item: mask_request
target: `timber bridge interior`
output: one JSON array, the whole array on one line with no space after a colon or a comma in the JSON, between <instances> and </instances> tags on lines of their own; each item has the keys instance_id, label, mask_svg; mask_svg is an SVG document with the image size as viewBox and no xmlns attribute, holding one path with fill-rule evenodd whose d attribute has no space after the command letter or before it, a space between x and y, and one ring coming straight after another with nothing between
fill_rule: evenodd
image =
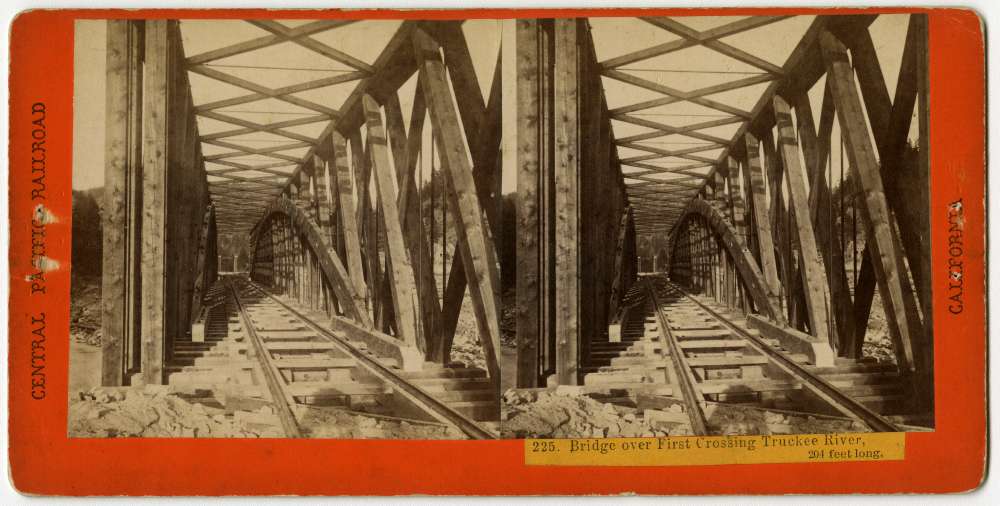
<instances>
[{"instance_id":1,"label":"timber bridge interior","mask_svg":"<svg viewBox=\"0 0 1000 506\"><path fill-rule=\"evenodd\" d=\"M305 415L324 407L445 428L458 437L487 438L500 435L506 395L561 391L632 409L661 408L663 433L714 433L721 405L845 420L860 431L933 428L933 365L926 211L928 169L926 19L920 16L866 14L837 16L670 17L440 21L272 20L110 20L107 25L107 111L102 300L102 384L234 385L272 404L284 435L309 436ZM242 246L222 255L222 237L240 237Z\"/></svg>"}]
</instances>

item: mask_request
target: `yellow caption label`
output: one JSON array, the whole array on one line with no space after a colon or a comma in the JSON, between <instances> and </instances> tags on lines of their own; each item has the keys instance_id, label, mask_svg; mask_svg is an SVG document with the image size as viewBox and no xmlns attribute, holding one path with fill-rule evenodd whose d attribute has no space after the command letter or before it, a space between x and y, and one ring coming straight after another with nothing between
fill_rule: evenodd
<instances>
[{"instance_id":1,"label":"yellow caption label","mask_svg":"<svg viewBox=\"0 0 1000 506\"><path fill-rule=\"evenodd\" d=\"M828 462L903 460L905 452L905 433L851 433L847 434L816 434L748 436L695 436L648 438L570 439L525 439L525 465L545 466L661 466Z\"/></svg>"}]
</instances>

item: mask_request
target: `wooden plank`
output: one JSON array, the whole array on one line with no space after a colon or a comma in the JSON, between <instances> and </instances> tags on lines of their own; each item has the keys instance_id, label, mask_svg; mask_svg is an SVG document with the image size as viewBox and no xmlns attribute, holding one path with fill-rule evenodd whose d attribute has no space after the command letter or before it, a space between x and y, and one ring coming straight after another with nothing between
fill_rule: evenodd
<instances>
[{"instance_id":1,"label":"wooden plank","mask_svg":"<svg viewBox=\"0 0 1000 506\"><path fill-rule=\"evenodd\" d=\"M372 155L372 169L378 194L378 204L382 210L382 221L386 236L387 258L387 269L391 288L397 335L405 344L427 350L419 320L419 313L415 278L406 248L403 234L399 219L400 213L397 207L397 196L395 176L389 155L386 137L378 104L372 97L366 95L363 100L366 117L367 135L367 142Z\"/></svg>"},{"instance_id":2,"label":"wooden plank","mask_svg":"<svg viewBox=\"0 0 1000 506\"><path fill-rule=\"evenodd\" d=\"M815 233L809 216L808 201L808 189L805 176L805 171L799 161L799 146L792 123L791 110L789 105L782 96L775 96L773 101L779 136L779 146L788 184L790 205L795 214L796 236L798 238L801 280L805 293L810 326L813 335L825 340L830 337L828 314L829 293L823 263L818 251Z\"/></svg>"},{"instance_id":3,"label":"wooden plank","mask_svg":"<svg viewBox=\"0 0 1000 506\"><path fill-rule=\"evenodd\" d=\"M471 156L463 138L458 114L449 86L446 70L434 43L426 33L416 29L413 36L414 50L419 59L421 86L435 131L435 138L448 186L449 207L455 221L459 248L476 316L481 342L484 349L488 372L495 389L499 389L500 374L498 356L500 350L499 335L499 307L497 297L499 281L494 245L489 235L487 222L476 191Z\"/></svg>"},{"instance_id":4,"label":"wooden plank","mask_svg":"<svg viewBox=\"0 0 1000 506\"><path fill-rule=\"evenodd\" d=\"M926 360L924 349L924 332L902 258L893 233L890 215L874 147L870 141L860 98L855 87L854 75L844 45L829 32L824 32L820 40L847 154L863 191L862 215L877 281L894 345L898 365L904 371L912 372L919 362L922 367Z\"/></svg>"}]
</instances>

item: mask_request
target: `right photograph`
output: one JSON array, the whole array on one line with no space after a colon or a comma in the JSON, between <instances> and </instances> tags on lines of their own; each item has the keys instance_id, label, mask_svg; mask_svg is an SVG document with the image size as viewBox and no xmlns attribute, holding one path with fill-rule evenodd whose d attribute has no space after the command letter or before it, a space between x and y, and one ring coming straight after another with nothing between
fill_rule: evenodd
<instances>
[{"instance_id":1,"label":"right photograph","mask_svg":"<svg viewBox=\"0 0 1000 506\"><path fill-rule=\"evenodd\" d=\"M504 438L577 438L934 431L934 368L930 273L928 82L927 18L924 14L874 15L521 19L503 24L501 51L503 74L503 217L498 252L502 279L500 433Z\"/></svg>"}]
</instances>

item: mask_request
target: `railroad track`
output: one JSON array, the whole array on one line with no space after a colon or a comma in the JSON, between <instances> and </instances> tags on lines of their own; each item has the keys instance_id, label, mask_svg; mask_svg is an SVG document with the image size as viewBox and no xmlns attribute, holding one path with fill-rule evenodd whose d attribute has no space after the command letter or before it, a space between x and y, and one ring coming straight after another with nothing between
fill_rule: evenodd
<instances>
[{"instance_id":1,"label":"railroad track","mask_svg":"<svg viewBox=\"0 0 1000 506\"><path fill-rule=\"evenodd\" d=\"M427 363L417 371L402 371L395 360L379 356L344 335L316 322L321 315L308 313L272 295L245 278L232 276L221 279L211 294L217 299L209 314L207 325L223 332L228 328L228 339L216 341L238 347L228 351L230 356L242 356L242 368L251 368L262 397L267 398L286 437L312 437L315 414L331 412L423 429L474 439L491 439L497 436L483 425L497 423L499 413L492 386L482 369L467 367L446 367ZM182 345L204 353L211 346L195 343ZM211 358L200 355L194 358L205 364Z\"/></svg>"},{"instance_id":2,"label":"railroad track","mask_svg":"<svg viewBox=\"0 0 1000 506\"><path fill-rule=\"evenodd\" d=\"M665 409L672 406L674 415L671 427L681 427L691 434L714 434L727 431L726 426L736 410L757 412L760 419L785 420L764 430L797 432L798 428L782 425L789 420L802 420L803 430L815 431L819 425L869 431L921 430L910 423L920 417L907 415L907 387L893 365L867 360L836 359L831 367L816 367L806 355L792 353L747 327L745 318L702 298L688 294L662 276L646 276L633 289L634 304L626 312L619 342L593 341L584 368L584 389L589 396L603 401L632 407Z\"/></svg>"}]
</instances>

